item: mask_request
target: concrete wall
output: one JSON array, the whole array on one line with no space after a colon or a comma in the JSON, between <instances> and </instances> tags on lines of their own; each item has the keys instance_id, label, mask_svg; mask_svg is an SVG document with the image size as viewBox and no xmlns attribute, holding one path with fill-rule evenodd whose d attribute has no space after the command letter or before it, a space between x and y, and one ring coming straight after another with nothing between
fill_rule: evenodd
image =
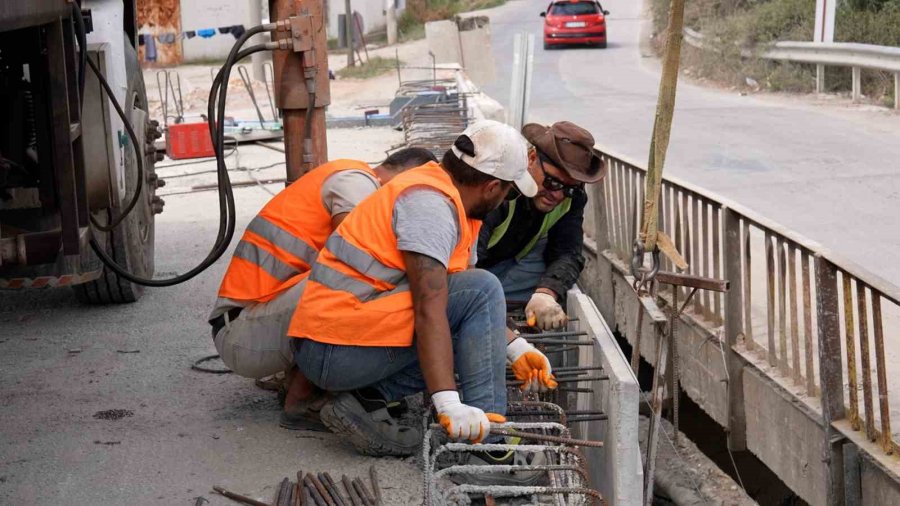
<instances>
[{"instance_id":1,"label":"concrete wall","mask_svg":"<svg viewBox=\"0 0 900 506\"><path fill-rule=\"evenodd\" d=\"M642 505L643 478L639 443L638 418L639 386L611 331L590 298L575 288L567 293L568 314L579 319L571 324L572 330L586 331L595 344L591 347L585 346L579 347L578 363L584 365L590 364L602 367L602 373L608 376L609 380L593 383L595 390L593 394L578 394L576 405L578 410L600 410L608 416L607 420L576 424L575 432L578 436L605 441L603 448L582 448L587 459L593 486L602 493L608 504L615 506Z\"/></svg>"},{"instance_id":2,"label":"concrete wall","mask_svg":"<svg viewBox=\"0 0 900 506\"><path fill-rule=\"evenodd\" d=\"M249 25L250 5L249 0L234 0L227 2L219 0L190 0L181 2L182 16L182 30L187 31L210 28L216 28L238 24ZM192 62L200 60L222 60L226 58L236 40L232 35L228 34L223 35L218 33L213 37L206 39L199 37L183 40L184 62Z\"/></svg>"}]
</instances>

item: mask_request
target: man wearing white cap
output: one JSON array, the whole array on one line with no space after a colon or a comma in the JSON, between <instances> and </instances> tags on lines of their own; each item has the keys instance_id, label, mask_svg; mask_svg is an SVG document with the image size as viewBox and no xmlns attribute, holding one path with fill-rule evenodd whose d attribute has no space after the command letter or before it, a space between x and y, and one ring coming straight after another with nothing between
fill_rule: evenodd
<instances>
[{"instance_id":1,"label":"man wearing white cap","mask_svg":"<svg viewBox=\"0 0 900 506\"><path fill-rule=\"evenodd\" d=\"M480 220L513 193L535 196L537 185L527 171L527 143L513 128L494 121L483 121L470 126L446 153L440 164L430 163L403 173L362 202L333 233L317 259L291 325L297 366L308 379L324 390L340 393L319 412L324 424L368 455L411 455L422 442L421 423L403 424L397 419L396 402L406 396L425 391L430 393L439 421L453 437L478 442L488 435L491 421L502 421L506 408L506 367L508 358L530 380L552 374L545 356L520 339L508 350L505 328L505 301L501 285L494 275L474 267Z\"/></svg>"}]
</instances>

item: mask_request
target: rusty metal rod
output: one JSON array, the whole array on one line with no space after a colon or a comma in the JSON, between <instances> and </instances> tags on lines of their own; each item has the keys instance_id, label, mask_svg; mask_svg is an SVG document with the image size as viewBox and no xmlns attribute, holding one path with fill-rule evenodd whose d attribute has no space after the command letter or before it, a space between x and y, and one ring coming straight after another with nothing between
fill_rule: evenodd
<instances>
[{"instance_id":1,"label":"rusty metal rod","mask_svg":"<svg viewBox=\"0 0 900 506\"><path fill-rule=\"evenodd\" d=\"M600 441L578 439L566 437L531 433L505 427L501 425L491 424L490 434L495 435L499 435L511 437L519 437L527 440L550 442L577 446L594 447L603 447L604 443ZM443 430L443 426L435 423L430 425L431 429L436 430Z\"/></svg>"},{"instance_id":2,"label":"rusty metal rod","mask_svg":"<svg viewBox=\"0 0 900 506\"><path fill-rule=\"evenodd\" d=\"M529 342L533 344L552 345L562 345L585 346L590 346L594 344L594 341L590 340L573 340L549 338L536 338L534 339L528 339Z\"/></svg>"},{"instance_id":3,"label":"rusty metal rod","mask_svg":"<svg viewBox=\"0 0 900 506\"><path fill-rule=\"evenodd\" d=\"M677 286L687 287L718 292L726 292L730 286L730 282L726 280L712 278L692 275L688 274L659 271L655 278L657 282Z\"/></svg>"},{"instance_id":4,"label":"rusty metal rod","mask_svg":"<svg viewBox=\"0 0 900 506\"><path fill-rule=\"evenodd\" d=\"M345 501L345 497L341 495L339 491L328 473L318 473L318 479L326 488L332 498L338 506L349 506L349 502Z\"/></svg>"},{"instance_id":5,"label":"rusty metal rod","mask_svg":"<svg viewBox=\"0 0 900 506\"><path fill-rule=\"evenodd\" d=\"M244 504L254 506L271 506L269 503L250 498L227 490L219 486L213 486L213 490L217 493L225 497Z\"/></svg>"},{"instance_id":6,"label":"rusty metal rod","mask_svg":"<svg viewBox=\"0 0 900 506\"><path fill-rule=\"evenodd\" d=\"M567 387L561 386L556 389L556 391L565 392L588 393L594 393L594 390L589 388L575 387Z\"/></svg>"},{"instance_id":7,"label":"rusty metal rod","mask_svg":"<svg viewBox=\"0 0 900 506\"><path fill-rule=\"evenodd\" d=\"M369 469L373 492L374 492L377 506L381 506L383 502L382 497L381 490L376 469L373 464Z\"/></svg>"},{"instance_id":8,"label":"rusty metal rod","mask_svg":"<svg viewBox=\"0 0 900 506\"><path fill-rule=\"evenodd\" d=\"M585 331L554 331L552 332L544 332L531 334L527 333L521 333L519 336L531 341L531 338L552 338L573 337L586 336L589 334Z\"/></svg>"},{"instance_id":9,"label":"rusty metal rod","mask_svg":"<svg viewBox=\"0 0 900 506\"><path fill-rule=\"evenodd\" d=\"M567 367L557 367L553 369L556 372L567 372L571 371L576 372L588 371L603 370L603 366L571 366Z\"/></svg>"},{"instance_id":10,"label":"rusty metal rod","mask_svg":"<svg viewBox=\"0 0 900 506\"><path fill-rule=\"evenodd\" d=\"M278 506L290 506L289 500L291 499L290 494L292 483L289 478L286 477L281 481L279 490L276 496L275 504Z\"/></svg>"},{"instance_id":11,"label":"rusty metal rod","mask_svg":"<svg viewBox=\"0 0 900 506\"><path fill-rule=\"evenodd\" d=\"M365 506L363 499L359 497L350 480L346 475L343 475L341 480L343 485L347 491L351 501L352 506Z\"/></svg>"},{"instance_id":12,"label":"rusty metal rod","mask_svg":"<svg viewBox=\"0 0 900 506\"><path fill-rule=\"evenodd\" d=\"M375 506L376 502L374 497L365 485L365 483L358 477L353 480L354 485L361 491L360 493L366 502L371 506Z\"/></svg>"},{"instance_id":13,"label":"rusty metal rod","mask_svg":"<svg viewBox=\"0 0 900 506\"><path fill-rule=\"evenodd\" d=\"M324 499L328 506L337 506L336 501L332 498L330 494L326 488L316 476L311 473L307 473L306 478L310 484L312 484L321 497Z\"/></svg>"},{"instance_id":14,"label":"rusty metal rod","mask_svg":"<svg viewBox=\"0 0 900 506\"><path fill-rule=\"evenodd\" d=\"M607 420L609 415L603 414L597 414L599 415L585 416L578 416L572 417L567 420L568 423L575 423L592 421L599 420Z\"/></svg>"}]
</instances>

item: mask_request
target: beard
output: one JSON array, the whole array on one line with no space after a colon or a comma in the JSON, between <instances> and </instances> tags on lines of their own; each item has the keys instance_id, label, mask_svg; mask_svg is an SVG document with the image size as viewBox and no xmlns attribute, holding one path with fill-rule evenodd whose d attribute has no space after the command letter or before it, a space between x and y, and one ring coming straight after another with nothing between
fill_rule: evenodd
<instances>
[{"instance_id":1,"label":"beard","mask_svg":"<svg viewBox=\"0 0 900 506\"><path fill-rule=\"evenodd\" d=\"M481 203L476 207L469 212L467 216L468 218L478 220L483 220L488 214L494 210L499 207L503 200L496 202L485 201Z\"/></svg>"}]
</instances>

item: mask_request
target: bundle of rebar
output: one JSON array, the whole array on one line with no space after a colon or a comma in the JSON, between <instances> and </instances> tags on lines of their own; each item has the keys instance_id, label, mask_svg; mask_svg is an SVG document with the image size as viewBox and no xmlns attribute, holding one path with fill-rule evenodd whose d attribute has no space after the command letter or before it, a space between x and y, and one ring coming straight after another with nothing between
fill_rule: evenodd
<instances>
[{"instance_id":1,"label":"bundle of rebar","mask_svg":"<svg viewBox=\"0 0 900 506\"><path fill-rule=\"evenodd\" d=\"M272 503L260 501L219 487L213 487L214 491L239 503L254 506L379 506L383 505L380 487L375 466L369 468L371 484L371 491L367 486L365 482L358 477L351 479L343 474L340 480L336 480L327 472L314 473L298 471L296 475L296 483L286 476L278 485L275 498Z\"/></svg>"},{"instance_id":2,"label":"bundle of rebar","mask_svg":"<svg viewBox=\"0 0 900 506\"><path fill-rule=\"evenodd\" d=\"M559 385L557 389L545 392L524 392L510 371L507 376L508 403L505 423L492 425L492 434L521 438L519 444L494 443L490 444L470 444L450 441L439 426L430 425L426 432L423 449L423 460L425 471L425 505L464 504L482 501L486 504L550 504L558 506L604 503L600 493L591 488L580 447L603 445L598 441L586 441L573 438L568 427L572 424L606 419L606 414L598 410L565 409L572 404L569 393L592 393L594 385L608 379L601 367L592 365L568 364L567 353L592 344L586 333L576 330L542 332L526 325L518 325L514 328L559 366L552 369ZM464 453L486 451L511 451L522 455L543 454L542 464L474 465L465 463ZM465 475L528 473L542 473L530 486L511 486L498 483L489 485L449 484L454 482L465 483Z\"/></svg>"}]
</instances>

